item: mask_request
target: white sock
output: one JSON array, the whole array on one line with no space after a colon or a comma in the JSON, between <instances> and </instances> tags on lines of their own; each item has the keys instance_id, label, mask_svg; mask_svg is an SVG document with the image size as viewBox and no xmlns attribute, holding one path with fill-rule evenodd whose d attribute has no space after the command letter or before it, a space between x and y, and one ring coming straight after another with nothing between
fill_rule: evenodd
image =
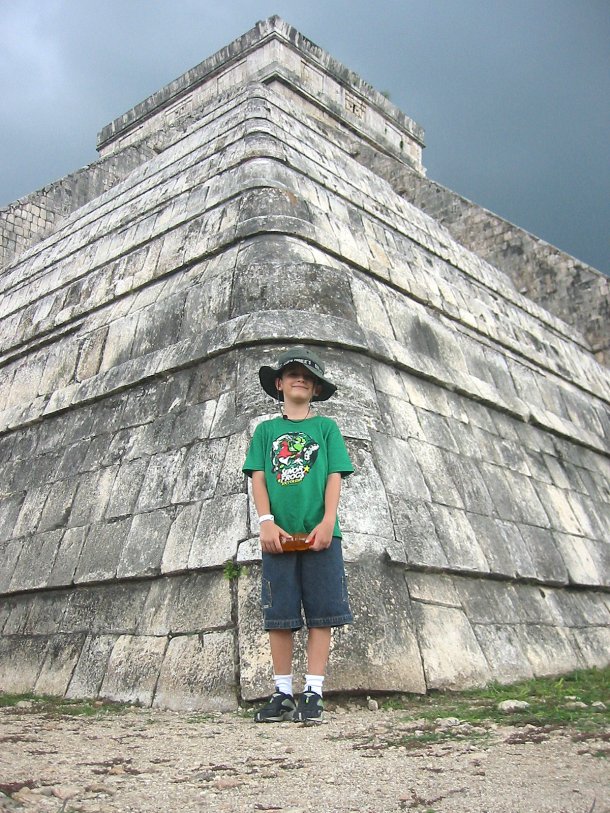
<instances>
[{"instance_id":1,"label":"white sock","mask_svg":"<svg viewBox=\"0 0 610 813\"><path fill-rule=\"evenodd\" d=\"M276 687L279 691L292 696L293 694L293 677L292 673L287 675L274 675L274 682Z\"/></svg>"},{"instance_id":2,"label":"white sock","mask_svg":"<svg viewBox=\"0 0 610 813\"><path fill-rule=\"evenodd\" d=\"M322 689L324 681L324 675L317 675L305 674L305 690L310 690L322 696L323 692Z\"/></svg>"}]
</instances>

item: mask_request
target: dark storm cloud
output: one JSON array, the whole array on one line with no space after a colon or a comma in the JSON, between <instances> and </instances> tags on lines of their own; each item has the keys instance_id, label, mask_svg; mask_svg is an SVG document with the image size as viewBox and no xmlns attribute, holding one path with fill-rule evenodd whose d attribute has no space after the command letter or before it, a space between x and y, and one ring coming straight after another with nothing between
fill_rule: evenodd
<instances>
[{"instance_id":1,"label":"dark storm cloud","mask_svg":"<svg viewBox=\"0 0 610 813\"><path fill-rule=\"evenodd\" d=\"M376 87L390 93L393 102L425 128L427 149L423 158L430 177L606 272L610 271L610 164L607 146L610 121L610 14L606 0L387 0L380 2L321 0L279 2L187 0L0 0L0 88L3 102L0 109L0 206L8 203L96 159L95 136L104 125L266 17L276 13Z\"/></svg>"}]
</instances>

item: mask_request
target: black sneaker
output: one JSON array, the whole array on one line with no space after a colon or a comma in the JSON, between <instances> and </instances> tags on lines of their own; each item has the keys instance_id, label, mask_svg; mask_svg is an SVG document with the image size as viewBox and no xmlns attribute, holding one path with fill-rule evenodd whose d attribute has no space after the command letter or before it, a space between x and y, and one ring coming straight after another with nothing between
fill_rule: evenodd
<instances>
[{"instance_id":1,"label":"black sneaker","mask_svg":"<svg viewBox=\"0 0 610 813\"><path fill-rule=\"evenodd\" d=\"M323 701L320 695L308 688L307 688L300 697L294 717L294 722L301 722L306 724L322 722L323 708Z\"/></svg>"},{"instance_id":2,"label":"black sneaker","mask_svg":"<svg viewBox=\"0 0 610 813\"><path fill-rule=\"evenodd\" d=\"M271 697L268 703L256 712L254 718L254 722L276 722L289 721L293 720L296 706L293 696L284 693L276 690Z\"/></svg>"}]
</instances>

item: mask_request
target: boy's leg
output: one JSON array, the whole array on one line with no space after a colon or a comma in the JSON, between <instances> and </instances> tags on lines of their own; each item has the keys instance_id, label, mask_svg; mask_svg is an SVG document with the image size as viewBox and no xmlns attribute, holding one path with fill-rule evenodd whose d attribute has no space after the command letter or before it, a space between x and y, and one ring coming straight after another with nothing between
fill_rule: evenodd
<instances>
[{"instance_id":1,"label":"boy's leg","mask_svg":"<svg viewBox=\"0 0 610 813\"><path fill-rule=\"evenodd\" d=\"M305 688L299 699L298 705L294 717L295 721L305 723L318 723L322 721L323 707L322 690L329 653L331 638L331 627L311 627L308 632L307 655L308 672L305 677Z\"/></svg>"},{"instance_id":2,"label":"boy's leg","mask_svg":"<svg viewBox=\"0 0 610 813\"><path fill-rule=\"evenodd\" d=\"M328 660L331 640L331 627L314 627L309 629L308 634L307 652L308 670L308 674L323 676L325 673Z\"/></svg>"},{"instance_id":3,"label":"boy's leg","mask_svg":"<svg viewBox=\"0 0 610 813\"><path fill-rule=\"evenodd\" d=\"M293 719L296 706L292 694L292 668L293 632L289 629L275 629L269 631L269 638L274 672L275 690L268 703L256 712L254 718L256 722L280 722Z\"/></svg>"},{"instance_id":4,"label":"boy's leg","mask_svg":"<svg viewBox=\"0 0 610 813\"><path fill-rule=\"evenodd\" d=\"M274 629L269 631L269 637L271 653L273 664L274 674L288 675L292 673L293 643L293 631L289 629Z\"/></svg>"}]
</instances>

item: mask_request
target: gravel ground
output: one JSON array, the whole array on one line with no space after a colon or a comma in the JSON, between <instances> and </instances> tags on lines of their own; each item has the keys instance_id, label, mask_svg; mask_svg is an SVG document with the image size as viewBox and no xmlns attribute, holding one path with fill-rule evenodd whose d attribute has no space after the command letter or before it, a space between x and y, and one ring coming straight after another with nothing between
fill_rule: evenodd
<instances>
[{"instance_id":1,"label":"gravel ground","mask_svg":"<svg viewBox=\"0 0 610 813\"><path fill-rule=\"evenodd\" d=\"M18 708L0 708L0 810L105 813L123 812L194 811L283 811L287 813L389 813L406 810L435 813L610 813L610 798L607 743L600 737L591 739L565 729L553 730L486 724L476 727L449 717L431 725L420 721L407 722L403 711L369 710L351 703L331 706L322 725L306 727L295 723L255 724L244 714L198 715L136 708L86 717L41 713L36 703L28 702Z\"/></svg>"}]
</instances>

